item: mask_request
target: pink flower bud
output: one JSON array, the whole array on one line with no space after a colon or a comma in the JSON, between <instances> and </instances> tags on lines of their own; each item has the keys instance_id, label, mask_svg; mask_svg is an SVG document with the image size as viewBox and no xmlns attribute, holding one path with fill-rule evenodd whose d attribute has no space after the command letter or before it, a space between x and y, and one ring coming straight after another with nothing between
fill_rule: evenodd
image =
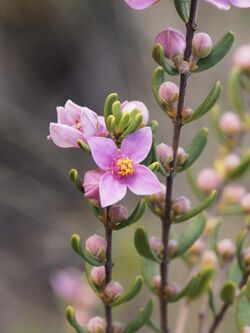
<instances>
[{"instance_id":1,"label":"pink flower bud","mask_svg":"<svg viewBox=\"0 0 250 333\"><path fill-rule=\"evenodd\" d=\"M184 164L188 157L188 155L183 148L179 147L177 153L177 161L179 165L180 165Z\"/></svg>"},{"instance_id":2,"label":"pink flower bud","mask_svg":"<svg viewBox=\"0 0 250 333\"><path fill-rule=\"evenodd\" d=\"M125 325L123 323L119 322L114 322L113 325L112 329L113 327L112 333L123 333L125 329Z\"/></svg>"},{"instance_id":3,"label":"pink flower bud","mask_svg":"<svg viewBox=\"0 0 250 333\"><path fill-rule=\"evenodd\" d=\"M211 37L208 34L204 33L198 33L194 35L193 42L193 55L196 57L200 58L204 58L208 56L211 52L213 44L212 41Z\"/></svg>"},{"instance_id":4,"label":"pink flower bud","mask_svg":"<svg viewBox=\"0 0 250 333\"><path fill-rule=\"evenodd\" d=\"M104 260L106 255L107 244L105 240L101 237L95 234L96 235L91 236L86 240L85 245L87 251L93 256L101 260Z\"/></svg>"},{"instance_id":5,"label":"pink flower bud","mask_svg":"<svg viewBox=\"0 0 250 333\"><path fill-rule=\"evenodd\" d=\"M159 293L161 288L161 276L159 275L157 275L153 277L152 281L152 285L154 289L157 293Z\"/></svg>"},{"instance_id":6,"label":"pink flower bud","mask_svg":"<svg viewBox=\"0 0 250 333\"><path fill-rule=\"evenodd\" d=\"M210 250L207 250L203 253L202 257L201 262L201 267L204 268L215 268L217 264L217 258L214 252Z\"/></svg>"},{"instance_id":7,"label":"pink flower bud","mask_svg":"<svg viewBox=\"0 0 250 333\"><path fill-rule=\"evenodd\" d=\"M114 301L116 299L122 294L124 290L120 283L116 282L109 282L105 288L104 291L104 297L105 301L109 303L110 302Z\"/></svg>"},{"instance_id":8,"label":"pink flower bud","mask_svg":"<svg viewBox=\"0 0 250 333\"><path fill-rule=\"evenodd\" d=\"M216 172L213 168L205 168L207 169L203 169L198 175L197 180L197 184L200 189L206 192L209 192L213 190L218 188L220 184L220 179Z\"/></svg>"},{"instance_id":9,"label":"pink flower bud","mask_svg":"<svg viewBox=\"0 0 250 333\"><path fill-rule=\"evenodd\" d=\"M234 64L241 69L245 71L250 71L250 46L249 44L247 45L243 45L237 49L234 55Z\"/></svg>"},{"instance_id":10,"label":"pink flower bud","mask_svg":"<svg viewBox=\"0 0 250 333\"><path fill-rule=\"evenodd\" d=\"M227 261L231 261L235 255L236 252L236 248L234 243L229 239L224 239L220 241L219 241L217 245L217 250L219 255L223 260Z\"/></svg>"},{"instance_id":11,"label":"pink flower bud","mask_svg":"<svg viewBox=\"0 0 250 333\"><path fill-rule=\"evenodd\" d=\"M151 247L155 253L159 256L162 252L163 250L163 246L162 241L158 238L154 236L153 235L150 239L150 243Z\"/></svg>"},{"instance_id":12,"label":"pink flower bud","mask_svg":"<svg viewBox=\"0 0 250 333\"><path fill-rule=\"evenodd\" d=\"M181 114L183 119L184 119L184 120L189 118L193 112L193 109L189 107L185 107L187 108L184 108Z\"/></svg>"},{"instance_id":13,"label":"pink flower bud","mask_svg":"<svg viewBox=\"0 0 250 333\"><path fill-rule=\"evenodd\" d=\"M250 266L250 247L248 247L244 249L243 252L243 259L244 263L246 266Z\"/></svg>"},{"instance_id":14,"label":"pink flower bud","mask_svg":"<svg viewBox=\"0 0 250 333\"><path fill-rule=\"evenodd\" d=\"M177 102L179 95L179 88L175 83L168 81L163 83L162 83L159 89L159 96L161 101L169 105L173 105L176 101Z\"/></svg>"},{"instance_id":15,"label":"pink flower bud","mask_svg":"<svg viewBox=\"0 0 250 333\"><path fill-rule=\"evenodd\" d=\"M246 213L250 213L250 193L248 193L244 195L241 201L241 205L243 209L244 209Z\"/></svg>"},{"instance_id":16,"label":"pink flower bud","mask_svg":"<svg viewBox=\"0 0 250 333\"><path fill-rule=\"evenodd\" d=\"M180 291L180 287L177 283L173 282L169 282L165 289L165 295L166 299L170 300L177 295Z\"/></svg>"},{"instance_id":17,"label":"pink flower bud","mask_svg":"<svg viewBox=\"0 0 250 333\"><path fill-rule=\"evenodd\" d=\"M91 318L87 324L87 328L89 332L90 333L105 333L106 329L106 324L104 320L100 317L96 316L96 317Z\"/></svg>"},{"instance_id":18,"label":"pink flower bud","mask_svg":"<svg viewBox=\"0 0 250 333\"><path fill-rule=\"evenodd\" d=\"M157 150L157 155L160 161L164 168L168 168L168 164L173 161L173 152L172 147L169 146L164 143L160 143L162 144L157 145L156 152Z\"/></svg>"},{"instance_id":19,"label":"pink flower bud","mask_svg":"<svg viewBox=\"0 0 250 333\"><path fill-rule=\"evenodd\" d=\"M184 196L180 196L180 197L174 199L172 205L172 212L174 215L175 216L183 215L185 213L191 208L191 204L189 199Z\"/></svg>"},{"instance_id":20,"label":"pink flower bud","mask_svg":"<svg viewBox=\"0 0 250 333\"><path fill-rule=\"evenodd\" d=\"M224 164L226 172L229 172L236 168L240 163L240 157L236 154L233 153L228 155L224 158Z\"/></svg>"},{"instance_id":21,"label":"pink flower bud","mask_svg":"<svg viewBox=\"0 0 250 333\"><path fill-rule=\"evenodd\" d=\"M118 224L124 220L128 218L128 213L127 209L123 206L119 204L114 204L116 205L112 205L109 210L108 215L111 222L111 223L116 224Z\"/></svg>"},{"instance_id":22,"label":"pink flower bud","mask_svg":"<svg viewBox=\"0 0 250 333\"><path fill-rule=\"evenodd\" d=\"M225 113L221 116L219 124L221 129L225 134L230 135L234 135L239 133L242 129L242 124L240 119L238 115L233 112L229 112L231 111Z\"/></svg>"},{"instance_id":23,"label":"pink flower bud","mask_svg":"<svg viewBox=\"0 0 250 333\"><path fill-rule=\"evenodd\" d=\"M93 267L90 274L92 281L99 287L103 286L103 285L105 282L106 277L105 272L105 266L100 266L98 267Z\"/></svg>"},{"instance_id":24,"label":"pink flower bud","mask_svg":"<svg viewBox=\"0 0 250 333\"><path fill-rule=\"evenodd\" d=\"M166 192L166 185L165 185L161 183L161 185L160 183L162 190L154 194L149 196L151 202L155 203L156 204L161 205L165 202Z\"/></svg>"},{"instance_id":25,"label":"pink flower bud","mask_svg":"<svg viewBox=\"0 0 250 333\"><path fill-rule=\"evenodd\" d=\"M233 184L225 187L223 194L223 198L227 204L228 203L231 204L240 203L242 198L243 198L246 193L246 190L244 186L237 184Z\"/></svg>"},{"instance_id":26,"label":"pink flower bud","mask_svg":"<svg viewBox=\"0 0 250 333\"><path fill-rule=\"evenodd\" d=\"M250 326L244 326L242 330L242 333L250 333Z\"/></svg>"},{"instance_id":27,"label":"pink flower bud","mask_svg":"<svg viewBox=\"0 0 250 333\"><path fill-rule=\"evenodd\" d=\"M143 119L143 125L146 126L148 122L149 118L149 113L147 108L145 104L139 101L133 101L127 102L129 101L126 101L122 103L122 113L129 113L134 110L136 109L140 111L142 113Z\"/></svg>"},{"instance_id":28,"label":"pink flower bud","mask_svg":"<svg viewBox=\"0 0 250 333\"><path fill-rule=\"evenodd\" d=\"M178 249L179 246L177 240L173 239L170 239L168 242L168 251L170 256L174 255Z\"/></svg>"},{"instance_id":29,"label":"pink flower bud","mask_svg":"<svg viewBox=\"0 0 250 333\"><path fill-rule=\"evenodd\" d=\"M99 190L99 185L101 177L103 176L105 172L100 170L93 170L85 173L83 184L84 191L85 193L85 197L90 200L95 200L93 201L99 202L100 201Z\"/></svg>"},{"instance_id":30,"label":"pink flower bud","mask_svg":"<svg viewBox=\"0 0 250 333\"><path fill-rule=\"evenodd\" d=\"M188 254L189 256L200 257L205 247L204 242L200 239L198 239L188 250Z\"/></svg>"},{"instance_id":31,"label":"pink flower bud","mask_svg":"<svg viewBox=\"0 0 250 333\"><path fill-rule=\"evenodd\" d=\"M183 34L175 29L169 28L159 33L156 38L156 43L158 43L162 45L164 49L165 55L167 58L172 59L180 53L184 51L186 46L185 38Z\"/></svg>"}]
</instances>

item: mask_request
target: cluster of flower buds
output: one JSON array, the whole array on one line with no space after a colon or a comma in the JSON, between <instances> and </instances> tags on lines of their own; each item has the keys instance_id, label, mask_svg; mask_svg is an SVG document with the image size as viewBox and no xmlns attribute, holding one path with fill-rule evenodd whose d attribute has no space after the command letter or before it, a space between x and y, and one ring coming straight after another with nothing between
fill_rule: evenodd
<instances>
[{"instance_id":1,"label":"cluster of flower buds","mask_svg":"<svg viewBox=\"0 0 250 333\"><path fill-rule=\"evenodd\" d=\"M172 147L169 146L164 143L162 143L157 145L157 156L160 162L166 171L167 172L169 172L171 168L171 163L173 160L173 151ZM183 148L179 147L177 153L177 169L183 165L186 161L188 157L188 155Z\"/></svg>"}]
</instances>

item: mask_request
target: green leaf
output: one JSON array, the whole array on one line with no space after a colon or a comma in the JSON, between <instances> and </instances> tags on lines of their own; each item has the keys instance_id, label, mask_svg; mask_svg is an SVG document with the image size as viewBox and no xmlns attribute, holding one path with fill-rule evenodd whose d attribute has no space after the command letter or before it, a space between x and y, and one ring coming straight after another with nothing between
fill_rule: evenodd
<instances>
[{"instance_id":1,"label":"green leaf","mask_svg":"<svg viewBox=\"0 0 250 333\"><path fill-rule=\"evenodd\" d=\"M175 6L178 14L182 20L186 23L188 22L189 16L189 2L186 0L174 0Z\"/></svg>"},{"instance_id":2,"label":"green leaf","mask_svg":"<svg viewBox=\"0 0 250 333\"><path fill-rule=\"evenodd\" d=\"M164 112L166 112L168 108L167 104L166 104L160 100L159 95L159 91L161 84L165 82L165 72L163 68L161 67L157 67L153 73L152 84L153 96L154 94L155 99Z\"/></svg>"},{"instance_id":3,"label":"green leaf","mask_svg":"<svg viewBox=\"0 0 250 333\"><path fill-rule=\"evenodd\" d=\"M232 263L229 270L228 279L233 281L238 285L239 285L242 279L243 273L240 267L239 266L238 261L236 258Z\"/></svg>"},{"instance_id":4,"label":"green leaf","mask_svg":"<svg viewBox=\"0 0 250 333\"><path fill-rule=\"evenodd\" d=\"M144 279L144 281L146 285L151 292L155 293L155 290L153 284L153 278L157 275L159 274L159 268L157 264L153 261L148 259L143 259L142 264L142 272Z\"/></svg>"},{"instance_id":5,"label":"green leaf","mask_svg":"<svg viewBox=\"0 0 250 333\"><path fill-rule=\"evenodd\" d=\"M135 246L137 250L138 253L143 257L154 261L159 263L161 262L159 258L155 253L151 247L149 241L148 236L144 228L140 227L135 231L134 240Z\"/></svg>"},{"instance_id":6,"label":"green leaf","mask_svg":"<svg viewBox=\"0 0 250 333\"><path fill-rule=\"evenodd\" d=\"M188 118L183 120L183 124L185 124L189 123L198 119L204 115L212 109L218 100L221 94L223 88L221 82L219 81L217 81L210 92L206 99L203 102Z\"/></svg>"},{"instance_id":7,"label":"green leaf","mask_svg":"<svg viewBox=\"0 0 250 333\"><path fill-rule=\"evenodd\" d=\"M215 296L213 291L210 287L210 289L208 293L209 298L208 303L211 310L214 316L216 315L216 309Z\"/></svg>"},{"instance_id":8,"label":"green leaf","mask_svg":"<svg viewBox=\"0 0 250 333\"><path fill-rule=\"evenodd\" d=\"M75 329L77 333L87 333L87 330L86 330L79 325L76 319L74 309L72 306L68 306L66 309L66 317L70 325Z\"/></svg>"},{"instance_id":9,"label":"green leaf","mask_svg":"<svg viewBox=\"0 0 250 333\"><path fill-rule=\"evenodd\" d=\"M215 227L212 233L210 240L210 246L213 251L217 254L217 250L218 238L221 225L221 221L218 219Z\"/></svg>"},{"instance_id":10,"label":"green leaf","mask_svg":"<svg viewBox=\"0 0 250 333\"><path fill-rule=\"evenodd\" d=\"M150 127L151 127L152 132L154 135L156 131L159 125L159 124L156 120L152 120L148 125Z\"/></svg>"},{"instance_id":11,"label":"green leaf","mask_svg":"<svg viewBox=\"0 0 250 333\"><path fill-rule=\"evenodd\" d=\"M217 196L217 191L214 190L196 207L189 210L189 211L177 218L173 219L172 223L181 223L188 220L197 215L209 207L215 200Z\"/></svg>"},{"instance_id":12,"label":"green leaf","mask_svg":"<svg viewBox=\"0 0 250 333\"><path fill-rule=\"evenodd\" d=\"M234 302L236 294L237 288L237 286L235 282L230 280L228 281L226 281L226 282L222 288L220 295L220 296L223 301L224 302L228 304L232 304Z\"/></svg>"},{"instance_id":13,"label":"green leaf","mask_svg":"<svg viewBox=\"0 0 250 333\"><path fill-rule=\"evenodd\" d=\"M153 304L152 300L150 300L144 309L140 310L136 317L128 324L126 326L124 333L132 333L136 332L142 327L143 327L146 322L147 322L151 315L153 310Z\"/></svg>"},{"instance_id":14,"label":"green leaf","mask_svg":"<svg viewBox=\"0 0 250 333\"><path fill-rule=\"evenodd\" d=\"M242 256L242 253L244 242L246 238L247 234L247 230L245 228L243 231L242 229L238 236L236 241L236 245L237 253L236 251L237 256L238 264L241 270L244 271L244 264Z\"/></svg>"},{"instance_id":15,"label":"green leaf","mask_svg":"<svg viewBox=\"0 0 250 333\"><path fill-rule=\"evenodd\" d=\"M149 318L146 324L147 324L147 326L157 333L162 333L162 330Z\"/></svg>"},{"instance_id":16,"label":"green leaf","mask_svg":"<svg viewBox=\"0 0 250 333\"><path fill-rule=\"evenodd\" d=\"M208 135L209 131L206 127L202 127L193 139L191 143L185 150L188 155L188 157L184 164L182 165L178 171L179 172L181 172L189 168L199 157L205 148L208 140Z\"/></svg>"},{"instance_id":17,"label":"green leaf","mask_svg":"<svg viewBox=\"0 0 250 333\"><path fill-rule=\"evenodd\" d=\"M146 209L147 204L145 199L141 199L134 210L128 218L117 225L112 229L116 230L120 230L126 227L130 226L135 223L139 221L143 215Z\"/></svg>"},{"instance_id":18,"label":"green leaf","mask_svg":"<svg viewBox=\"0 0 250 333\"><path fill-rule=\"evenodd\" d=\"M117 127L122 117L121 105L120 101L115 101L112 106L112 111L113 115L115 118L115 124Z\"/></svg>"},{"instance_id":19,"label":"green leaf","mask_svg":"<svg viewBox=\"0 0 250 333\"><path fill-rule=\"evenodd\" d=\"M195 221L190 222L188 226L184 231L177 239L178 244L178 248L174 254L173 257L174 258L178 257L184 254L192 245L201 235L203 233L206 223L206 219L204 215L200 214L193 220Z\"/></svg>"},{"instance_id":20,"label":"green leaf","mask_svg":"<svg viewBox=\"0 0 250 333\"><path fill-rule=\"evenodd\" d=\"M245 287L243 287L240 293L240 295L236 304L236 320L238 331L240 333L242 333L243 328L247 326L250 326L250 304L247 295L247 288Z\"/></svg>"},{"instance_id":21,"label":"green leaf","mask_svg":"<svg viewBox=\"0 0 250 333\"><path fill-rule=\"evenodd\" d=\"M196 196L197 198L203 200L205 196L203 192L201 191L197 185L196 180L194 177L194 173L192 167L188 167L190 168L186 171L186 174L187 180L193 192Z\"/></svg>"},{"instance_id":22,"label":"green leaf","mask_svg":"<svg viewBox=\"0 0 250 333\"><path fill-rule=\"evenodd\" d=\"M235 67L231 69L229 76L229 89L228 87L229 93L229 97L231 104L233 108L243 119L244 115L244 103L242 93L242 83L241 76L242 78L242 73L240 69L236 67Z\"/></svg>"},{"instance_id":23,"label":"green leaf","mask_svg":"<svg viewBox=\"0 0 250 333\"><path fill-rule=\"evenodd\" d=\"M231 181L239 178L243 176L250 168L250 151L247 151L243 157L239 165L227 174L226 178Z\"/></svg>"},{"instance_id":24,"label":"green leaf","mask_svg":"<svg viewBox=\"0 0 250 333\"><path fill-rule=\"evenodd\" d=\"M177 70L177 69L170 65L165 57L164 52L164 50L161 44L156 44L153 49L152 54L153 58L157 64L161 66L169 75L179 75L179 73Z\"/></svg>"},{"instance_id":25,"label":"green leaf","mask_svg":"<svg viewBox=\"0 0 250 333\"><path fill-rule=\"evenodd\" d=\"M80 180L78 172L76 169L72 169L69 171L69 175L72 182L81 193L84 193L83 183L81 179Z\"/></svg>"},{"instance_id":26,"label":"green leaf","mask_svg":"<svg viewBox=\"0 0 250 333\"><path fill-rule=\"evenodd\" d=\"M137 276L134 282L126 292L122 293L123 294L111 303L110 302L110 306L114 307L126 302L130 301L132 299L138 294L141 289L143 284L143 280L142 276Z\"/></svg>"},{"instance_id":27,"label":"green leaf","mask_svg":"<svg viewBox=\"0 0 250 333\"><path fill-rule=\"evenodd\" d=\"M215 44L213 48L211 53L205 58L200 59L197 64L198 67L193 71L193 72L197 73L209 69L217 64L220 60L224 58L231 48L232 45L234 41L235 36L233 32L228 32Z\"/></svg>"},{"instance_id":28,"label":"green leaf","mask_svg":"<svg viewBox=\"0 0 250 333\"><path fill-rule=\"evenodd\" d=\"M220 128L219 124L220 120L221 111L219 107L216 104L210 113L211 115L211 124L214 132L221 143L225 145L228 143L228 139L227 137Z\"/></svg>"},{"instance_id":29,"label":"green leaf","mask_svg":"<svg viewBox=\"0 0 250 333\"><path fill-rule=\"evenodd\" d=\"M91 265L94 266L101 266L104 264L100 260L90 255L87 250L83 249L82 249L80 236L76 234L73 234L71 238L71 245L74 251L87 262Z\"/></svg>"},{"instance_id":30,"label":"green leaf","mask_svg":"<svg viewBox=\"0 0 250 333\"><path fill-rule=\"evenodd\" d=\"M114 102L116 102L118 98L118 94L116 93L112 93L108 95L105 101L104 106L104 116L106 124L107 126L107 120L109 116L113 114L112 111L112 107Z\"/></svg>"}]
</instances>

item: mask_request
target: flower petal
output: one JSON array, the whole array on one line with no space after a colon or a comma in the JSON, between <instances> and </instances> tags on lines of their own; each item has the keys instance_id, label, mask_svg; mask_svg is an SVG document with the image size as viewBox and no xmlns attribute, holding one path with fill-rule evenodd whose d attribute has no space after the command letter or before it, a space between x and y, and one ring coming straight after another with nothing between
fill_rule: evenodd
<instances>
[{"instance_id":1,"label":"flower petal","mask_svg":"<svg viewBox=\"0 0 250 333\"><path fill-rule=\"evenodd\" d=\"M246 8L250 7L250 0L230 0L230 2L233 6L241 8Z\"/></svg>"},{"instance_id":2,"label":"flower petal","mask_svg":"<svg viewBox=\"0 0 250 333\"><path fill-rule=\"evenodd\" d=\"M135 169L134 175L130 177L127 177L126 182L129 189L134 193L138 195L150 195L158 192L162 190L161 184L153 172L145 166L141 165L137 165Z\"/></svg>"},{"instance_id":3,"label":"flower petal","mask_svg":"<svg viewBox=\"0 0 250 333\"><path fill-rule=\"evenodd\" d=\"M128 112L129 113L135 109L137 109L140 111L141 111L143 118L143 125L146 126L148 122L149 118L149 113L147 108L145 104L139 101L131 101L129 102L127 101L122 103L122 113Z\"/></svg>"},{"instance_id":4,"label":"flower petal","mask_svg":"<svg viewBox=\"0 0 250 333\"><path fill-rule=\"evenodd\" d=\"M128 5L134 9L139 10L145 9L149 7L159 1L160 0L125 0L125 1Z\"/></svg>"},{"instance_id":5,"label":"flower petal","mask_svg":"<svg viewBox=\"0 0 250 333\"><path fill-rule=\"evenodd\" d=\"M76 104L70 100L68 100L65 105L65 108L68 113L69 111L69 114L75 121L76 122L80 121L81 111L82 107Z\"/></svg>"},{"instance_id":6,"label":"flower petal","mask_svg":"<svg viewBox=\"0 0 250 333\"><path fill-rule=\"evenodd\" d=\"M152 144L152 132L150 127L145 127L140 129L125 137L121 145L121 151L124 156L127 156L132 159L132 160L135 164L139 163L144 160L147 156L151 148Z\"/></svg>"},{"instance_id":7,"label":"flower petal","mask_svg":"<svg viewBox=\"0 0 250 333\"><path fill-rule=\"evenodd\" d=\"M127 186L125 182L114 177L111 173L112 172L108 172L101 178L99 186L100 196L101 205L102 207L106 207L116 203L122 199L123 199L126 194L127 188Z\"/></svg>"},{"instance_id":8,"label":"flower petal","mask_svg":"<svg viewBox=\"0 0 250 333\"><path fill-rule=\"evenodd\" d=\"M91 137L96 136L98 124L98 118L97 114L88 108L87 107L83 107L81 110L81 123L83 127L83 133L86 138L90 138Z\"/></svg>"},{"instance_id":9,"label":"flower petal","mask_svg":"<svg viewBox=\"0 0 250 333\"><path fill-rule=\"evenodd\" d=\"M63 148L79 147L77 143L78 140L81 140L86 141L82 133L78 130L67 125L63 124L54 123L50 123L50 138L54 143L55 144L60 147Z\"/></svg>"},{"instance_id":10,"label":"flower petal","mask_svg":"<svg viewBox=\"0 0 250 333\"><path fill-rule=\"evenodd\" d=\"M215 6L219 9L225 10L229 10L230 8L230 4L228 0L205 0L209 3Z\"/></svg>"},{"instance_id":11,"label":"flower petal","mask_svg":"<svg viewBox=\"0 0 250 333\"><path fill-rule=\"evenodd\" d=\"M109 170L112 162L116 156L118 152L117 146L116 145L113 140L107 138L97 137L93 137L89 139L88 140L88 144L90 148L92 155L92 156L96 163L101 169L105 170Z\"/></svg>"},{"instance_id":12,"label":"flower petal","mask_svg":"<svg viewBox=\"0 0 250 333\"><path fill-rule=\"evenodd\" d=\"M74 119L70 116L69 112L63 107L57 107L57 119L58 123L59 123L71 126L75 124L75 123Z\"/></svg>"}]
</instances>

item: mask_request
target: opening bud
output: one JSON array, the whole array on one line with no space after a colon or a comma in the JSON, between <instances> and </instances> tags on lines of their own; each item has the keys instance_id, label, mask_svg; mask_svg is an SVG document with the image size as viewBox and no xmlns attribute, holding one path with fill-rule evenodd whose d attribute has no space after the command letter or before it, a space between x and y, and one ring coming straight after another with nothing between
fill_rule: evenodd
<instances>
[{"instance_id":1,"label":"opening bud","mask_svg":"<svg viewBox=\"0 0 250 333\"><path fill-rule=\"evenodd\" d=\"M85 194L85 197L90 200L92 200L97 203L98 205L100 201L99 190L99 185L101 177L104 175L104 172L100 170L92 170L87 172L86 172L84 176L83 186Z\"/></svg>"},{"instance_id":2,"label":"opening bud","mask_svg":"<svg viewBox=\"0 0 250 333\"><path fill-rule=\"evenodd\" d=\"M240 119L238 115L233 112L230 111L223 114L222 115L219 122L219 125L222 131L226 134L230 136L235 135L241 132L242 128L242 124Z\"/></svg>"},{"instance_id":3,"label":"opening bud","mask_svg":"<svg viewBox=\"0 0 250 333\"><path fill-rule=\"evenodd\" d=\"M95 234L96 235L91 236L86 240L85 245L87 251L93 256L101 260L104 260L106 255L107 244L105 240L101 237Z\"/></svg>"},{"instance_id":4,"label":"opening bud","mask_svg":"<svg viewBox=\"0 0 250 333\"><path fill-rule=\"evenodd\" d=\"M248 193L244 195L241 201L241 205L244 210L247 214L250 214L250 193Z\"/></svg>"},{"instance_id":5,"label":"opening bud","mask_svg":"<svg viewBox=\"0 0 250 333\"><path fill-rule=\"evenodd\" d=\"M143 125L146 126L149 120L149 113L147 108L145 104L139 101L129 101L131 102L126 101L122 103L122 112L123 114L132 112L132 111L136 109L140 111L142 113L143 119Z\"/></svg>"},{"instance_id":6,"label":"opening bud","mask_svg":"<svg viewBox=\"0 0 250 333\"><path fill-rule=\"evenodd\" d=\"M115 225L120 223L124 220L128 218L128 212L126 208L122 205L118 204L114 205L112 205L109 210L108 215L111 222L111 223Z\"/></svg>"},{"instance_id":7,"label":"opening bud","mask_svg":"<svg viewBox=\"0 0 250 333\"><path fill-rule=\"evenodd\" d=\"M106 323L103 318L97 316L92 318L91 318L87 324L87 328L89 333L105 333L106 329Z\"/></svg>"},{"instance_id":8,"label":"opening bud","mask_svg":"<svg viewBox=\"0 0 250 333\"><path fill-rule=\"evenodd\" d=\"M113 327L112 333L123 333L125 329L125 325L123 323L119 322L114 322L113 325L112 329Z\"/></svg>"},{"instance_id":9,"label":"opening bud","mask_svg":"<svg viewBox=\"0 0 250 333\"><path fill-rule=\"evenodd\" d=\"M186 45L186 43L184 35L180 32L176 30L171 28L167 28L167 29L159 33L156 38L156 43L158 43L162 45L164 49L165 56L170 59L172 59L177 56L181 54L182 54L185 49ZM183 60L183 55L182 58Z\"/></svg>"},{"instance_id":10,"label":"opening bud","mask_svg":"<svg viewBox=\"0 0 250 333\"><path fill-rule=\"evenodd\" d=\"M159 94L160 100L168 105L172 106L175 102L177 102L179 95L179 88L175 83L168 81L163 83L162 83L159 89Z\"/></svg>"},{"instance_id":11,"label":"opening bud","mask_svg":"<svg viewBox=\"0 0 250 333\"><path fill-rule=\"evenodd\" d=\"M197 184L200 189L205 192L209 192L215 189L219 189L218 188L220 185L220 179L216 172L213 168L204 168L198 175L197 180Z\"/></svg>"},{"instance_id":12,"label":"opening bud","mask_svg":"<svg viewBox=\"0 0 250 333\"><path fill-rule=\"evenodd\" d=\"M250 70L250 45L243 45L237 49L234 55L234 64L238 67L244 71L249 72Z\"/></svg>"},{"instance_id":13,"label":"opening bud","mask_svg":"<svg viewBox=\"0 0 250 333\"><path fill-rule=\"evenodd\" d=\"M188 157L188 155L183 148L179 147L177 153L177 161L178 165L180 165L184 164Z\"/></svg>"},{"instance_id":14,"label":"opening bud","mask_svg":"<svg viewBox=\"0 0 250 333\"><path fill-rule=\"evenodd\" d=\"M109 282L105 288L104 291L104 300L108 303L112 302L113 301L119 297L123 292L124 290L120 283L116 282Z\"/></svg>"},{"instance_id":15,"label":"opening bud","mask_svg":"<svg viewBox=\"0 0 250 333\"><path fill-rule=\"evenodd\" d=\"M100 266L98 267L93 267L90 275L92 280L95 284L96 286L101 287L104 285L106 277L105 272L105 266Z\"/></svg>"},{"instance_id":16,"label":"opening bud","mask_svg":"<svg viewBox=\"0 0 250 333\"><path fill-rule=\"evenodd\" d=\"M188 211L191 207L191 204L189 199L184 196L180 196L180 197L175 198L172 203L172 213L174 216L178 216L182 215Z\"/></svg>"},{"instance_id":17,"label":"opening bud","mask_svg":"<svg viewBox=\"0 0 250 333\"><path fill-rule=\"evenodd\" d=\"M163 250L163 246L162 241L158 238L154 236L153 235L150 239L150 243L151 247L155 253L159 256L160 256Z\"/></svg>"},{"instance_id":18,"label":"opening bud","mask_svg":"<svg viewBox=\"0 0 250 333\"><path fill-rule=\"evenodd\" d=\"M219 241L217 246L217 250L219 255L223 261L227 262L232 260L234 257L236 252L236 248L234 243L229 239L224 239L220 241Z\"/></svg>"},{"instance_id":19,"label":"opening bud","mask_svg":"<svg viewBox=\"0 0 250 333\"><path fill-rule=\"evenodd\" d=\"M211 53L213 44L211 37L208 34L204 33L201 32L194 35L193 42L193 47L192 51L194 56L198 58L204 58L208 56Z\"/></svg>"}]
</instances>

